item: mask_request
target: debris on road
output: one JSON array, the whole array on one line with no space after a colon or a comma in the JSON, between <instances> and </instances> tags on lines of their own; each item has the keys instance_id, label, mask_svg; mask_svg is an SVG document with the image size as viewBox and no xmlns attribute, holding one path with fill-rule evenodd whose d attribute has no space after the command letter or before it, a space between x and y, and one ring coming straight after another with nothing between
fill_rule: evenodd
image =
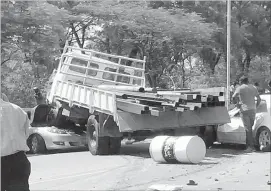
<instances>
[{"instance_id":1,"label":"debris on road","mask_svg":"<svg viewBox=\"0 0 271 191\"><path fill-rule=\"evenodd\" d=\"M189 180L189 184L188 182L187 185L195 185L193 186L198 185L194 180L193 180Z\"/></svg>"},{"instance_id":2,"label":"debris on road","mask_svg":"<svg viewBox=\"0 0 271 191\"><path fill-rule=\"evenodd\" d=\"M271 181L268 181L267 184L270 185L271 185Z\"/></svg>"},{"instance_id":3,"label":"debris on road","mask_svg":"<svg viewBox=\"0 0 271 191\"><path fill-rule=\"evenodd\" d=\"M153 185L149 187L146 191L181 191L183 187L184 186L179 185L175 185L161 184L155 184L157 185Z\"/></svg>"}]
</instances>

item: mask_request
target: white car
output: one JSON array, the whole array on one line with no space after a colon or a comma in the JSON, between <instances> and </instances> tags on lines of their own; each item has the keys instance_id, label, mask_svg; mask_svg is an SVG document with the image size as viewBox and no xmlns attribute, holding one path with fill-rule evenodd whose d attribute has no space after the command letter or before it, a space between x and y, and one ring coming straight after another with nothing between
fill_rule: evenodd
<instances>
[{"instance_id":1,"label":"white car","mask_svg":"<svg viewBox=\"0 0 271 191\"><path fill-rule=\"evenodd\" d=\"M73 124L69 124L64 128L62 128L50 125L50 120L48 120L48 115L50 111L50 106L45 104L37 106L30 110L29 109L25 109L27 112L30 119L31 124L30 131L30 135L27 141L31 153L42 153L46 151L46 150L61 149L75 148L84 147L87 145L86 136L86 131L81 128L76 126Z\"/></svg>"},{"instance_id":2,"label":"white car","mask_svg":"<svg viewBox=\"0 0 271 191\"><path fill-rule=\"evenodd\" d=\"M271 142L271 120L270 107L271 95L269 94L260 95L262 101L259 107L257 108L255 121L253 127L253 134L254 142L256 149L265 151L266 150L270 150ZM238 144L245 145L246 143L246 132L242 121L240 116L239 109L235 108L228 112L231 118L231 123L219 126L217 130L217 141L221 143L232 144Z\"/></svg>"}]
</instances>

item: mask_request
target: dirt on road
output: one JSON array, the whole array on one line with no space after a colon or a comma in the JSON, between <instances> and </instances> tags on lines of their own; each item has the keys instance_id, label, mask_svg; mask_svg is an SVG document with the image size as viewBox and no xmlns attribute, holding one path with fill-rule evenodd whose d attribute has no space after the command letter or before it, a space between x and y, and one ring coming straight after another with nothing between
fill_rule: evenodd
<instances>
[{"instance_id":1,"label":"dirt on road","mask_svg":"<svg viewBox=\"0 0 271 191\"><path fill-rule=\"evenodd\" d=\"M205 159L199 164L159 164L153 161L150 156L148 151L149 143L135 143L137 144L123 146L119 155L111 156L93 156L87 151L63 153L56 153L29 157L32 164L32 173L30 179L30 186L31 190L146 190L152 186L159 190L166 189L162 186L168 185L172 186L171 190L182 188L182 190L270 190L270 185L266 184L270 179L270 153L245 153L241 150L233 148L225 148L218 145L214 148L208 149ZM186 185L190 180L194 181L198 185Z\"/></svg>"}]
</instances>

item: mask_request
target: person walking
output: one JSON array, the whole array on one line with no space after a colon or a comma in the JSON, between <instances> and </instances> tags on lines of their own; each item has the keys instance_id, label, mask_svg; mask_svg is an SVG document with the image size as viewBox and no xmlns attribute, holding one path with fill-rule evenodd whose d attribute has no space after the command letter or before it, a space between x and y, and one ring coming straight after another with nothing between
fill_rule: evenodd
<instances>
[{"instance_id":1,"label":"person walking","mask_svg":"<svg viewBox=\"0 0 271 191\"><path fill-rule=\"evenodd\" d=\"M254 124L256 113L256 108L260 105L261 99L259 95L259 93L256 87L251 84L249 84L248 78L244 76L239 79L241 85L236 89L234 94L232 96L237 108L239 108L242 121L246 130L246 137L247 147L246 151L251 152L255 150L254 145L254 141L253 137L252 128ZM257 98L257 102L255 105L255 98Z\"/></svg>"},{"instance_id":2,"label":"person walking","mask_svg":"<svg viewBox=\"0 0 271 191\"><path fill-rule=\"evenodd\" d=\"M29 151L29 147L27 145L27 139L29 135L29 128L30 126L28 117L26 113L18 106L9 102L4 94L2 94L0 99L1 107L1 117L0 115L1 123L1 191L29 191L29 178L31 171L31 165L25 153L27 151Z\"/></svg>"}]
</instances>

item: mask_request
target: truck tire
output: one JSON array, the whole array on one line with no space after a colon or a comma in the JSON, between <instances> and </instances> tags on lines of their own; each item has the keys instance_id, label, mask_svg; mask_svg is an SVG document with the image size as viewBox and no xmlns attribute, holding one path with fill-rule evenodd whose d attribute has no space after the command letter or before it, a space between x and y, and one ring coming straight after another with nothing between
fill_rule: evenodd
<instances>
[{"instance_id":1,"label":"truck tire","mask_svg":"<svg viewBox=\"0 0 271 191\"><path fill-rule=\"evenodd\" d=\"M99 124L93 115L89 117L87 127L87 141L89 150L92 155L108 155L109 153L109 137L99 137Z\"/></svg>"},{"instance_id":2,"label":"truck tire","mask_svg":"<svg viewBox=\"0 0 271 191\"><path fill-rule=\"evenodd\" d=\"M201 129L201 136L203 139L206 145L206 148L210 148L212 145L213 147L213 145L216 140L216 132L213 126L206 126L206 127Z\"/></svg>"},{"instance_id":3,"label":"truck tire","mask_svg":"<svg viewBox=\"0 0 271 191\"><path fill-rule=\"evenodd\" d=\"M121 146L121 138L119 137L110 137L109 140L110 144L109 145L109 153L112 154L119 154Z\"/></svg>"}]
</instances>

